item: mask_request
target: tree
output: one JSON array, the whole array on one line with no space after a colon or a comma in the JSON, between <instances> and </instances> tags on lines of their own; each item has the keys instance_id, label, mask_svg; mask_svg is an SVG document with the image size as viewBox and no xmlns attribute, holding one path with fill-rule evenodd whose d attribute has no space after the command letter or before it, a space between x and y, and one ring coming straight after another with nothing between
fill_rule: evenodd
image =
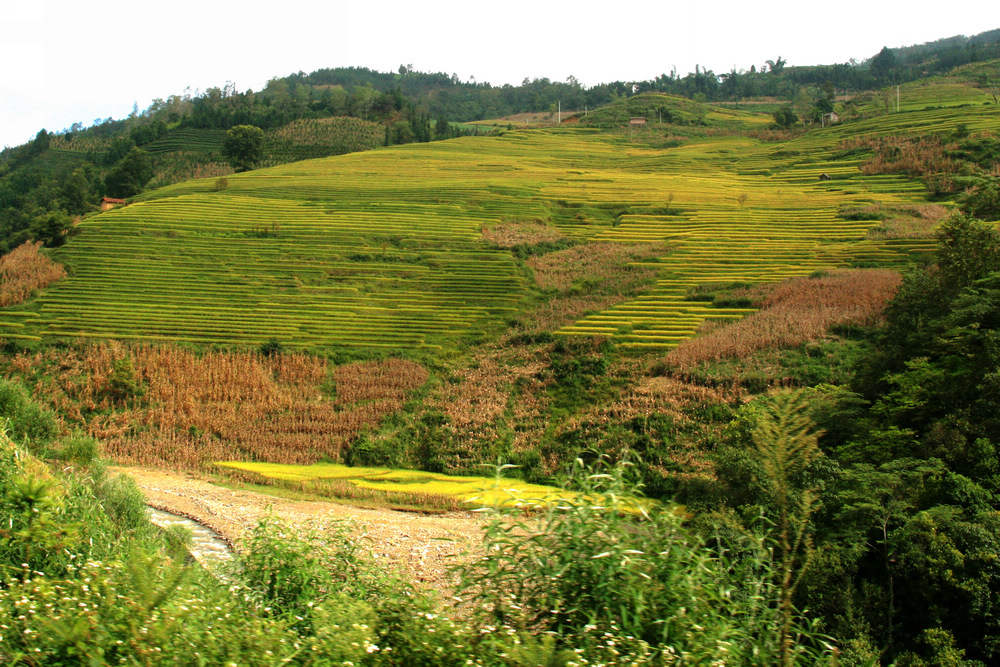
<instances>
[{"instance_id":1,"label":"tree","mask_svg":"<svg viewBox=\"0 0 1000 667\"><path fill-rule=\"evenodd\" d=\"M825 114L831 113L834 107L831 99L821 94L814 101L811 111L811 117L814 122L820 122Z\"/></svg>"},{"instance_id":2,"label":"tree","mask_svg":"<svg viewBox=\"0 0 1000 667\"><path fill-rule=\"evenodd\" d=\"M813 103L813 99L810 93L805 87L801 87L798 91L793 102L793 108L796 114L805 122L810 118L810 113Z\"/></svg>"},{"instance_id":3,"label":"tree","mask_svg":"<svg viewBox=\"0 0 1000 667\"><path fill-rule=\"evenodd\" d=\"M785 66L787 61L783 59L779 56L776 60L767 60L766 63L768 67L769 72L773 74L777 74L781 73Z\"/></svg>"},{"instance_id":4,"label":"tree","mask_svg":"<svg viewBox=\"0 0 1000 667\"><path fill-rule=\"evenodd\" d=\"M992 178L979 180L961 199L961 206L967 213L978 218L992 220L1000 218L1000 179Z\"/></svg>"},{"instance_id":5,"label":"tree","mask_svg":"<svg viewBox=\"0 0 1000 667\"><path fill-rule=\"evenodd\" d=\"M877 55L873 57L870 63L871 71L879 81L888 83L894 73L897 66L896 58L894 52L887 47L884 47Z\"/></svg>"},{"instance_id":6,"label":"tree","mask_svg":"<svg viewBox=\"0 0 1000 667\"><path fill-rule=\"evenodd\" d=\"M778 127L785 129L791 128L793 126L798 122L798 117L790 105L784 105L772 114L775 122Z\"/></svg>"},{"instance_id":7,"label":"tree","mask_svg":"<svg viewBox=\"0 0 1000 667\"><path fill-rule=\"evenodd\" d=\"M72 218L63 211L53 210L37 216L32 222L32 236L43 243L47 247L57 247L65 244L65 237L72 226Z\"/></svg>"},{"instance_id":8,"label":"tree","mask_svg":"<svg viewBox=\"0 0 1000 667\"><path fill-rule=\"evenodd\" d=\"M40 154L49 148L51 137L44 128L37 133L35 138L31 144L31 152L34 154Z\"/></svg>"},{"instance_id":9,"label":"tree","mask_svg":"<svg viewBox=\"0 0 1000 667\"><path fill-rule=\"evenodd\" d=\"M390 142L393 144L401 144L413 142L415 139L415 134L409 122L405 120L399 120L392 124L390 131Z\"/></svg>"},{"instance_id":10,"label":"tree","mask_svg":"<svg viewBox=\"0 0 1000 667\"><path fill-rule=\"evenodd\" d=\"M451 128L446 118L442 114L435 122L434 133L436 139L445 139L451 137Z\"/></svg>"},{"instance_id":11,"label":"tree","mask_svg":"<svg viewBox=\"0 0 1000 667\"><path fill-rule=\"evenodd\" d=\"M91 181L87 168L81 167L74 170L69 177L65 180L61 189L61 197L67 211L74 213L83 213L91 207L93 195Z\"/></svg>"},{"instance_id":12,"label":"tree","mask_svg":"<svg viewBox=\"0 0 1000 667\"><path fill-rule=\"evenodd\" d=\"M953 298L962 289L993 272L1000 271L1000 235L994 225L964 215L956 214L947 219L936 234L939 245L936 255L940 280L949 298Z\"/></svg>"},{"instance_id":13,"label":"tree","mask_svg":"<svg viewBox=\"0 0 1000 667\"><path fill-rule=\"evenodd\" d=\"M253 168L262 159L264 134L261 128L250 125L236 125L228 130L223 143L223 155L231 165L235 168L237 172L246 171Z\"/></svg>"},{"instance_id":14,"label":"tree","mask_svg":"<svg viewBox=\"0 0 1000 667\"><path fill-rule=\"evenodd\" d=\"M114 138L102 156L102 160L103 164L110 166L118 162L128 154L136 145L130 136L121 135Z\"/></svg>"},{"instance_id":15,"label":"tree","mask_svg":"<svg viewBox=\"0 0 1000 667\"><path fill-rule=\"evenodd\" d=\"M793 665L793 626L794 616L793 597L813 552L809 538L810 518L816 507L815 489L799 487L798 483L811 463L822 456L818 443L820 435L809 415L810 407L806 393L776 393L764 404L751 436L763 475L760 481L775 509L773 538L778 551L780 620L779 635L779 655L782 666Z\"/></svg>"},{"instance_id":16,"label":"tree","mask_svg":"<svg viewBox=\"0 0 1000 667\"><path fill-rule=\"evenodd\" d=\"M109 196L125 198L133 196L140 192L153 175L153 168L151 159L148 153L138 148L132 148L112 169L105 178L105 186Z\"/></svg>"}]
</instances>

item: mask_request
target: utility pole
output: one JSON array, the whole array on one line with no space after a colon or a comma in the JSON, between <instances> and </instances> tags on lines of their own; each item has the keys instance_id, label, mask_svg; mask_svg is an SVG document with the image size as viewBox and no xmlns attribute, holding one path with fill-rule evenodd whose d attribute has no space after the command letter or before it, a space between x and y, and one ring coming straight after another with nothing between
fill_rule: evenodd
<instances>
[{"instance_id":1,"label":"utility pole","mask_svg":"<svg viewBox=\"0 0 1000 667\"><path fill-rule=\"evenodd\" d=\"M559 100L558 103L557 125L561 125L561 100Z\"/></svg>"},{"instance_id":2,"label":"utility pole","mask_svg":"<svg viewBox=\"0 0 1000 667\"><path fill-rule=\"evenodd\" d=\"M897 113L899 112L900 108L900 85L897 84Z\"/></svg>"}]
</instances>

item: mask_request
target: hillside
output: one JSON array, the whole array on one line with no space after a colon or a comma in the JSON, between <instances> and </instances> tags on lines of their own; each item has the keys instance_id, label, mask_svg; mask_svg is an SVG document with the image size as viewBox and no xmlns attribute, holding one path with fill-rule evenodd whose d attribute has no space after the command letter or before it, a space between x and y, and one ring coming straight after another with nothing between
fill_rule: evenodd
<instances>
[{"instance_id":1,"label":"hillside","mask_svg":"<svg viewBox=\"0 0 1000 667\"><path fill-rule=\"evenodd\" d=\"M734 129L762 129L772 122L768 116L728 109L678 96L659 93L641 93L634 96L618 99L580 117L580 124L596 127L609 128L626 126L632 118L643 118L650 124L674 126L706 126Z\"/></svg>"},{"instance_id":2,"label":"hillside","mask_svg":"<svg viewBox=\"0 0 1000 667\"><path fill-rule=\"evenodd\" d=\"M344 347L437 347L475 339L547 293L532 287L510 252L487 241L481 232L502 223L540 222L582 250L605 242L660 243L670 248L633 264L656 271L657 283L640 297L560 327L560 334L610 335L621 344L667 348L693 333L704 320L743 316L744 309L720 309L686 300L687 290L703 283L772 281L838 267L876 263L895 265L926 244L918 240L868 238L878 219L845 219L838 213L845 208L919 201L924 187L902 176L862 174L863 154L844 155L839 143L854 135L949 132L961 123L971 132L992 127L1000 117L994 104L974 110L939 108L875 117L775 143L737 134L681 137L662 149L655 126L632 137L581 129L521 131L494 138L467 138L298 163L229 176L222 185L213 177L150 191L135 204L83 220L72 241L54 255L71 274L25 309L3 311L0 321L9 337L33 340L113 338L258 345L272 339L290 347L325 349ZM631 99L648 111L667 97L641 96ZM761 126L757 116L735 115L750 128Z\"/></svg>"},{"instance_id":3,"label":"hillside","mask_svg":"<svg viewBox=\"0 0 1000 667\"><path fill-rule=\"evenodd\" d=\"M907 84L887 88L836 103L839 120L776 127L773 115L653 92L622 97L558 127L498 129L494 136L462 136L301 160L354 140L377 142L379 125L356 119L302 119L266 130L275 165L238 174L212 173L141 192L119 208L81 218L52 250L31 243L0 259L6 306L0 309L0 410L12 439L54 464L41 491L23 480L23 456L0 435L0 473L14 480L0 504L74 484L73 503L105 492L96 453L117 464L171 471L142 473L147 493L212 523L232 502L263 506L271 493L290 511L312 517L327 502L434 513L483 502L484 488L522 496L523 506L486 508L483 558L457 583L492 631L446 622L464 664L560 664L583 654L592 664L670 662L681 649L695 662L736 658L743 664L881 664L991 664L1000 658L1000 592L998 328L1000 324L1000 106L982 85L998 68L991 60ZM417 598L393 611L399 589L364 579L354 599L325 597L329 581L309 554L346 543L337 528L299 541L286 528L254 533L253 543L284 556L255 567L311 572L321 582L273 624L269 606L246 616L277 642L314 642L330 598L367 611L366 637L414 659L370 651L367 664L442 664L396 629L413 619L435 621L450 606ZM174 127L147 145L166 154L212 156L222 130ZM32 160L76 160L68 138L52 136ZM0 557L27 563L21 535L0 533ZM408 633L436 651L445 621ZM260 512L243 507L230 518L249 530ZM39 645L56 656L60 634L39 633ZM115 558L130 560L124 537L115 542Z\"/></svg>"}]
</instances>

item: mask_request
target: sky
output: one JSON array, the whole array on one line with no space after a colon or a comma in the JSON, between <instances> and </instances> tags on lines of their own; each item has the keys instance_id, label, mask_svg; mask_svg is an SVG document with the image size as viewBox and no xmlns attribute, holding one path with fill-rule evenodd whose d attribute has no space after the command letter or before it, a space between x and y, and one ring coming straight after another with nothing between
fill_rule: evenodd
<instances>
[{"instance_id":1,"label":"sky","mask_svg":"<svg viewBox=\"0 0 1000 667\"><path fill-rule=\"evenodd\" d=\"M646 80L675 69L682 76L699 65L720 72L751 67L782 56L790 66L865 60L885 46L908 46L958 34L971 35L1000 27L1000 4L986 0L953 0L931 11L912 1L842 0L833 3L720 1L712 2L528 2L410 1L272 0L174 0L166 4L138 0L4 0L0 5L0 146L19 145L43 128L57 132L78 121L88 126L96 119L126 117L136 104L141 111L155 99L232 83L240 90L259 90L271 78L328 67L359 66L393 72L402 64L498 85L543 77L561 81L572 75L585 85L617 80Z\"/></svg>"}]
</instances>

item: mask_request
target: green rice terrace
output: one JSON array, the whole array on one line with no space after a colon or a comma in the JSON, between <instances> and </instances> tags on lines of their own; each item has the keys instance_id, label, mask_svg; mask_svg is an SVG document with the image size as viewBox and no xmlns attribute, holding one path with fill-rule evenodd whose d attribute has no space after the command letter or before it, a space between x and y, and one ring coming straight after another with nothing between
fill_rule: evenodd
<instances>
[{"instance_id":1,"label":"green rice terrace","mask_svg":"<svg viewBox=\"0 0 1000 667\"><path fill-rule=\"evenodd\" d=\"M950 106L877 116L776 141L754 138L766 117L740 112L712 131L692 131L670 147L655 148L656 129L631 132L580 127L517 131L494 137L468 137L429 144L415 144L289 164L216 179L193 180L149 192L130 205L82 220L70 242L52 254L70 274L27 305L0 311L4 337L30 340L103 339L256 345L272 340L297 348L438 348L482 339L542 295L514 253L484 240L483 230L504 222L544 222L573 243L606 242L664 244L664 254L636 262L657 272L657 280L644 293L557 330L564 336L606 335L624 347L671 348L708 320L741 318L750 311L691 300L690 289L705 283L771 282L839 267L901 264L931 247L928 239L880 239L869 233L880 221L841 218L843 208L923 201L923 185L903 175L864 175L859 168L871 153L842 150L841 143L852 136L947 132L961 124L971 131L999 126L998 106Z\"/></svg>"}]
</instances>

